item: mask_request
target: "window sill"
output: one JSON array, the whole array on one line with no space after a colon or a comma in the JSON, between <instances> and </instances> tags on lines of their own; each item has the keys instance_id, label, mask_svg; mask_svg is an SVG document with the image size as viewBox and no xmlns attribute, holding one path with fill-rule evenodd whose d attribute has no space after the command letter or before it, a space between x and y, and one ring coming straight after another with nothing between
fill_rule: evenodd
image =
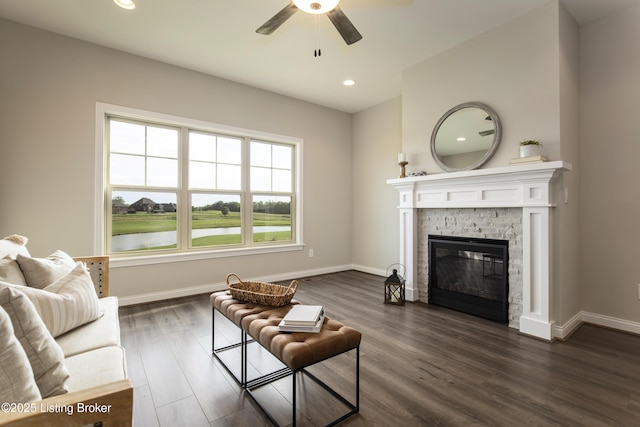
<instances>
[{"instance_id":1,"label":"window sill","mask_svg":"<svg viewBox=\"0 0 640 427\"><path fill-rule=\"evenodd\" d=\"M178 253L123 257L111 256L110 261L110 268L126 267L180 262L221 258L252 255L269 254L283 252L301 251L305 245L296 243L284 245L232 249L211 251L198 251Z\"/></svg>"}]
</instances>

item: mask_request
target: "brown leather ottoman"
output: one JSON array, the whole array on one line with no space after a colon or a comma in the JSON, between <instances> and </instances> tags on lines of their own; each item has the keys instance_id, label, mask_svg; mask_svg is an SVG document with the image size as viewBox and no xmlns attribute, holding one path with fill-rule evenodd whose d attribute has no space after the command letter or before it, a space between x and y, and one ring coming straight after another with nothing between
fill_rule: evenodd
<instances>
[{"instance_id":1,"label":"brown leather ottoman","mask_svg":"<svg viewBox=\"0 0 640 427\"><path fill-rule=\"evenodd\" d=\"M320 333L280 333L277 325L296 302L282 307L263 306L233 299L227 292L218 292L211 295L211 300L214 319L216 310L242 330L240 343L241 351L242 374L239 382L275 425L279 424L258 401L252 391L260 387L287 376L292 375L292 410L293 426L296 426L296 375L300 372L310 377L349 408L349 412L326 425L333 426L359 411L359 347L361 340L361 333L337 321L326 317ZM356 350L355 403L352 403L305 369L310 366L351 350ZM284 364L287 368L250 381L246 380L247 362L247 343L251 342L247 334ZM218 351L224 351L225 349L214 349L214 355Z\"/></svg>"},{"instance_id":2,"label":"brown leather ottoman","mask_svg":"<svg viewBox=\"0 0 640 427\"><path fill-rule=\"evenodd\" d=\"M240 327L293 371L303 368L359 347L362 334L354 329L346 326L337 321L327 318L326 317L320 333L279 333L278 325L291 307L286 306L243 316Z\"/></svg>"}]
</instances>

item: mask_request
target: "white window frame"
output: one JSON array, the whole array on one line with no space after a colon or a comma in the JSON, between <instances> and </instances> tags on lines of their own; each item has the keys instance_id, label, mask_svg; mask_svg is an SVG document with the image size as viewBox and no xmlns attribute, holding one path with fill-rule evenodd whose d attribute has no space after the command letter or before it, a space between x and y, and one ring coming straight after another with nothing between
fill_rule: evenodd
<instances>
[{"instance_id":1,"label":"white window frame","mask_svg":"<svg viewBox=\"0 0 640 427\"><path fill-rule=\"evenodd\" d=\"M226 248L219 246L194 250L184 250L180 252L124 255L114 254L110 262L112 266L132 266L228 257L281 252L300 251L304 248L303 239L302 160L303 140L299 138L246 129L198 120L103 103L96 103L96 149L95 168L96 172L95 193L94 253L101 254L106 252L107 207L111 207L111 201L107 200L106 187L106 176L107 160L109 156L107 138L107 116L115 116L147 122L154 122L165 125L187 127L219 134L242 137L261 141L294 145L295 154L294 163L294 194L292 202L292 233L293 241L274 244L253 244L249 241L247 246ZM251 193L247 187L243 192ZM189 190L185 188L183 190L187 195Z\"/></svg>"}]
</instances>

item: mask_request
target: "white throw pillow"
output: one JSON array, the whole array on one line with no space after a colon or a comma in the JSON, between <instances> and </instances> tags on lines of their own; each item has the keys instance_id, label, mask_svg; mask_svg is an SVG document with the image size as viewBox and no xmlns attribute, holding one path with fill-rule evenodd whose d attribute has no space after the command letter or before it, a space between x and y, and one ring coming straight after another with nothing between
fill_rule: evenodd
<instances>
[{"instance_id":1,"label":"white throw pillow","mask_svg":"<svg viewBox=\"0 0 640 427\"><path fill-rule=\"evenodd\" d=\"M76 263L71 257L61 250L57 250L45 258L34 258L20 254L15 257L25 278L27 285L36 288L42 289L53 283L70 272L75 267Z\"/></svg>"},{"instance_id":2,"label":"white throw pillow","mask_svg":"<svg viewBox=\"0 0 640 427\"><path fill-rule=\"evenodd\" d=\"M32 374L41 396L45 398L69 392L66 385L70 375L64 361L63 351L50 334L29 298L23 293L14 288L2 288L0 292L0 305L11 319L15 335L25 352L31 367Z\"/></svg>"},{"instance_id":3,"label":"white throw pillow","mask_svg":"<svg viewBox=\"0 0 640 427\"><path fill-rule=\"evenodd\" d=\"M70 330L96 319L101 316L98 299L94 286L86 267L83 263L77 263L75 267L65 276L43 289L18 286L0 282L0 287L12 287L25 293L32 302L47 328L54 338Z\"/></svg>"},{"instance_id":4,"label":"white throw pillow","mask_svg":"<svg viewBox=\"0 0 640 427\"><path fill-rule=\"evenodd\" d=\"M18 285L26 285L26 281L18 264L16 260L7 257L0 260L0 281L2 281Z\"/></svg>"},{"instance_id":5,"label":"white throw pillow","mask_svg":"<svg viewBox=\"0 0 640 427\"><path fill-rule=\"evenodd\" d=\"M0 258L8 257L14 260L18 253L25 256L30 256L25 244L28 242L28 238L18 235L10 235L1 240L0 241Z\"/></svg>"},{"instance_id":6,"label":"white throw pillow","mask_svg":"<svg viewBox=\"0 0 640 427\"><path fill-rule=\"evenodd\" d=\"M35 381L33 375L28 358L22 346L14 334L12 323L8 314L0 306L0 403L25 403L40 400L41 396Z\"/></svg>"}]
</instances>

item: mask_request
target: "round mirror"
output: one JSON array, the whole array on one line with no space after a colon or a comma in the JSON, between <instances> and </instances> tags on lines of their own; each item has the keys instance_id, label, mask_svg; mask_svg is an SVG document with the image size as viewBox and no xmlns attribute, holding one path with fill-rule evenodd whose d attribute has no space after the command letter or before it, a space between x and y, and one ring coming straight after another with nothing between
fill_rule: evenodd
<instances>
[{"instance_id":1,"label":"round mirror","mask_svg":"<svg viewBox=\"0 0 640 427\"><path fill-rule=\"evenodd\" d=\"M495 112L485 104L474 102L459 105L447 111L437 123L431 137L431 152L438 165L447 171L459 171L477 169L489 160L497 148L501 138L501 126L499 118Z\"/></svg>"}]
</instances>

